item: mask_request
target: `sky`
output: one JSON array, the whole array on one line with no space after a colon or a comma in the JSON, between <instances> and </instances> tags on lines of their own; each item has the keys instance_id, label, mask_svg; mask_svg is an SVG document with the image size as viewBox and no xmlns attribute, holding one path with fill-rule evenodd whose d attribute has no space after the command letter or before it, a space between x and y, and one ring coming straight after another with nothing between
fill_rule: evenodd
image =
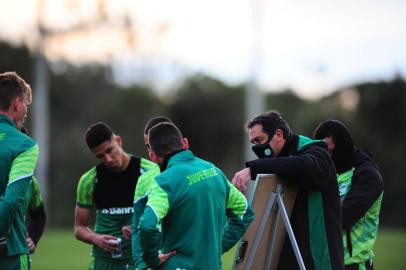
<instances>
[{"instance_id":1,"label":"sky","mask_svg":"<svg viewBox=\"0 0 406 270\"><path fill-rule=\"evenodd\" d=\"M371 80L390 80L397 73L406 76L406 0L300 0L170 0L105 0L100 7L101 0L42 0L41 22L53 32L46 37L45 52L51 61L56 62L61 59L79 63L95 61L113 64L118 82L126 83L145 80L153 81L160 89L164 89L178 78L194 72L203 72L232 84L254 80L263 91L273 91L291 88L304 97L315 98L325 95L336 89ZM39 0L0 0L0 5L4 11L0 17L0 37L19 43L24 42L33 49L38 36L36 31Z\"/></svg>"}]
</instances>

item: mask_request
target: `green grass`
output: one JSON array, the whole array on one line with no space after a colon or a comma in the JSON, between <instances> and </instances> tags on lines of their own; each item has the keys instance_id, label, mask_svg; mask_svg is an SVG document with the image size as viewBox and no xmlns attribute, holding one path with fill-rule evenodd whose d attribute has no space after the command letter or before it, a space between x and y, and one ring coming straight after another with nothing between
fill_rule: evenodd
<instances>
[{"instance_id":1,"label":"green grass","mask_svg":"<svg viewBox=\"0 0 406 270\"><path fill-rule=\"evenodd\" d=\"M73 235L73 231L65 230L47 230L44 234L43 238L39 244L37 251L32 257L32 269L35 270L82 270L87 269L91 246L83 243L75 239ZM376 258L375 259L375 270L406 270L406 257L405 253L406 247L406 231L394 230L380 230L375 249ZM234 252L230 251L223 256L223 269L227 270L231 269Z\"/></svg>"},{"instance_id":2,"label":"green grass","mask_svg":"<svg viewBox=\"0 0 406 270\"><path fill-rule=\"evenodd\" d=\"M91 245L86 244L75 239L72 228L72 230L46 230L38 246L36 251L32 256L32 270L52 270L56 269L61 270L82 270L87 269L90 257Z\"/></svg>"},{"instance_id":3,"label":"green grass","mask_svg":"<svg viewBox=\"0 0 406 270\"><path fill-rule=\"evenodd\" d=\"M395 270L406 270L406 231L402 230L380 230L378 236L374 251L376 256L374 261L375 265L375 270L384 270L388 269Z\"/></svg>"}]
</instances>

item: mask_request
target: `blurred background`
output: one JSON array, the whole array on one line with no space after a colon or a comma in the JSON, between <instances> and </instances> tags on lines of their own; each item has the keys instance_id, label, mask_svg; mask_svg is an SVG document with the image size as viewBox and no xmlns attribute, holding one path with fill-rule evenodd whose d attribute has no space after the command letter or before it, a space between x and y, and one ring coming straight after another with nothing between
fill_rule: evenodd
<instances>
[{"instance_id":1,"label":"blurred background","mask_svg":"<svg viewBox=\"0 0 406 270\"><path fill-rule=\"evenodd\" d=\"M217 164L230 177L244 166L244 161L251 158L244 126L247 119L257 113L268 110L278 110L290 124L295 133L311 136L318 123L329 118L339 119L349 126L357 145L371 152L382 171L385 188L377 246L377 269L406 269L406 259L402 252L406 242L406 215L401 214L406 203L405 159L406 149L406 30L406 2L401 0L361 0L357 1L307 0L301 1L283 0L188 0L0 0L0 72L15 71L31 84L34 94L27 125L31 134L40 143L41 155L37 171L49 218L44 236L33 259L33 269L45 270L61 264L70 269L85 269L90 247L75 240L72 233L76 186L80 176L96 162L88 150L83 139L85 129L93 122L106 121L123 138L126 151L146 157L143 140L143 128L146 121L156 115L168 115L189 139L192 149L196 154ZM76 256L59 256L53 245L61 244Z\"/></svg>"}]
</instances>

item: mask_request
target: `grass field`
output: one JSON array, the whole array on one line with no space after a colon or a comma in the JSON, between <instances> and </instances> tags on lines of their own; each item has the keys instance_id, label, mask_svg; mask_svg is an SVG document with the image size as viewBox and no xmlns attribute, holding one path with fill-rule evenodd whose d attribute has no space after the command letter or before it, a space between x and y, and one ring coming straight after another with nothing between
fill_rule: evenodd
<instances>
[{"instance_id":1,"label":"grass field","mask_svg":"<svg viewBox=\"0 0 406 270\"><path fill-rule=\"evenodd\" d=\"M90 246L80 242L75 239L72 231L66 230L48 230L45 233L36 252L32 257L32 270L82 270L87 269L89 258ZM376 258L375 259L375 270L406 270L406 231L394 230L381 230L378 237L375 249ZM223 269L227 270L231 269L232 261L234 257L234 253L230 252L223 256Z\"/></svg>"}]
</instances>

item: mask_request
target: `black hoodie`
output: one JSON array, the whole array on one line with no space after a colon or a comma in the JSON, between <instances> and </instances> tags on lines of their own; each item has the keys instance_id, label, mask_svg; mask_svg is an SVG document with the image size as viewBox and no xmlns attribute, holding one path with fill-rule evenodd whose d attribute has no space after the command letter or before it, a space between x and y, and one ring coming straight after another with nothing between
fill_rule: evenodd
<instances>
[{"instance_id":1,"label":"black hoodie","mask_svg":"<svg viewBox=\"0 0 406 270\"><path fill-rule=\"evenodd\" d=\"M342 204L343 228L347 230L356 223L359 219L363 217L368 210L378 198L381 194L383 190L383 183L382 176L378 169L378 167L372 160L370 154L363 150L355 147L354 152L355 159L354 164L355 169L351 181L351 187Z\"/></svg>"},{"instance_id":2,"label":"black hoodie","mask_svg":"<svg viewBox=\"0 0 406 270\"><path fill-rule=\"evenodd\" d=\"M256 179L256 174L264 174L273 173L281 176L284 180L292 182L298 185L298 191L290 219L292 227L305 265L308 270L330 269L337 270L344 269L340 202L336 174L333 163L328 153L324 142L314 142L305 146L298 151L299 136L293 135L288 138L280 154L274 158L262 158L248 162L246 166L250 168L252 179ZM295 256L288 237L286 236L277 269L286 270L299 269ZM318 212L324 218L314 219L311 213ZM329 260L330 267L319 265L322 261ZM319 239L323 234L327 238L316 243L314 239ZM317 204L312 203L317 196Z\"/></svg>"},{"instance_id":3,"label":"black hoodie","mask_svg":"<svg viewBox=\"0 0 406 270\"><path fill-rule=\"evenodd\" d=\"M327 120L319 125L314 132L315 139L323 139L332 135L335 146L332 154L332 158L338 174L343 173L355 167L351 182L351 187L348 193L345 197L342 203L343 229L347 230L357 222L360 218L364 216L367 211L383 191L383 181L377 165L372 160L372 155L363 150L355 147L353 141L350 131L344 124L337 120Z\"/></svg>"}]
</instances>

